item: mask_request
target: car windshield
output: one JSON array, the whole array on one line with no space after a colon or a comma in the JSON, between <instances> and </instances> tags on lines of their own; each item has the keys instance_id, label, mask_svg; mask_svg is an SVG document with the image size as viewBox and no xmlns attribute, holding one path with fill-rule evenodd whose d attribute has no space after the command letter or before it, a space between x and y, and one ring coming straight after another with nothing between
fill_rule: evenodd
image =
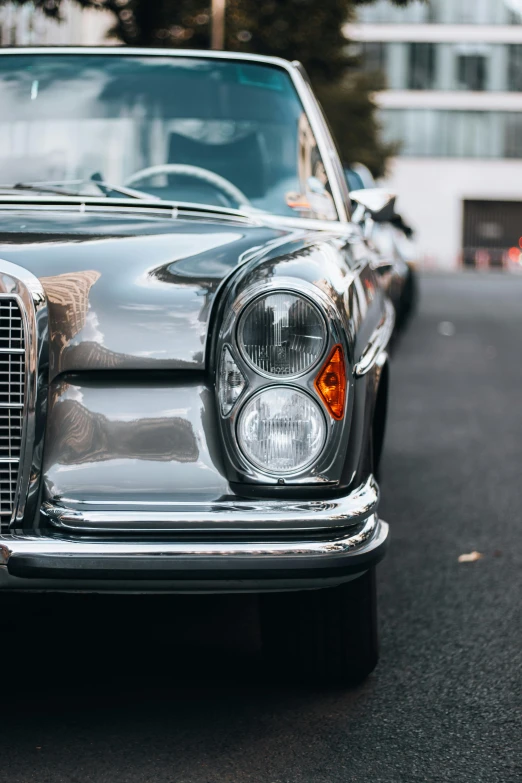
<instances>
[{"instance_id":1,"label":"car windshield","mask_svg":"<svg viewBox=\"0 0 522 783\"><path fill-rule=\"evenodd\" d=\"M69 193L100 194L96 181L115 186L102 189L107 198L126 197L115 188L126 187L163 200L265 211L274 214L337 220L329 183L312 129L290 76L280 67L239 60L226 60L188 56L149 56L39 53L0 56L0 189L47 188Z\"/></svg>"}]
</instances>

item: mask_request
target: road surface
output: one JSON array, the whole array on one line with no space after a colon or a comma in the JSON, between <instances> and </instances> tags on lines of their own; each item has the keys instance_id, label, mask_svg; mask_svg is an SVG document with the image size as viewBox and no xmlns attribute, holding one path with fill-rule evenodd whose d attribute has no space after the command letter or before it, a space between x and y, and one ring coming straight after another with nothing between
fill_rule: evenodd
<instances>
[{"instance_id":1,"label":"road surface","mask_svg":"<svg viewBox=\"0 0 522 783\"><path fill-rule=\"evenodd\" d=\"M361 688L345 692L301 688L273 680L260 663L254 596L206 597L0 596L2 613L0 781L12 783L404 783L497 783L522 780L522 278L471 275L423 277L421 310L398 347L394 360L389 429L384 461L382 515L392 526L391 550L379 569L382 656L378 669ZM475 562L458 563L459 555L476 551L484 556Z\"/></svg>"}]
</instances>

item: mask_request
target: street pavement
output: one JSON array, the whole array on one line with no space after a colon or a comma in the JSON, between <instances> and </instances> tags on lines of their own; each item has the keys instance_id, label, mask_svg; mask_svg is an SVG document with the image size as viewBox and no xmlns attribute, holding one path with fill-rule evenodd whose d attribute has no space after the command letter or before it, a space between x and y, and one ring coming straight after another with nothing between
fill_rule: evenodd
<instances>
[{"instance_id":1,"label":"street pavement","mask_svg":"<svg viewBox=\"0 0 522 783\"><path fill-rule=\"evenodd\" d=\"M422 277L420 310L394 352L388 437L383 467L381 516L391 524L393 542L378 572L382 647L379 667L364 685L354 690L338 691L287 684L265 670L260 660L255 596L0 596L2 624L0 750L0 781L14 783L406 783L450 781L454 783L509 783L522 780L522 278L490 274ZM459 563L458 556L476 551L483 556L474 562Z\"/></svg>"}]
</instances>

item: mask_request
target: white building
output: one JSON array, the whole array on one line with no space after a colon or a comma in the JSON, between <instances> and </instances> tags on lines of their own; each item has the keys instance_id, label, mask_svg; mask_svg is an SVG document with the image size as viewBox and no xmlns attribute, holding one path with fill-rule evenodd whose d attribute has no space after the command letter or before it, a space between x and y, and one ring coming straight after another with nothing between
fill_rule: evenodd
<instances>
[{"instance_id":1,"label":"white building","mask_svg":"<svg viewBox=\"0 0 522 783\"><path fill-rule=\"evenodd\" d=\"M114 19L111 13L89 9L83 11L80 6L66 0L60 9L64 20L59 22L47 17L31 3L20 6L9 3L0 8L0 46L61 45L100 45L118 42L107 38L108 32Z\"/></svg>"},{"instance_id":2,"label":"white building","mask_svg":"<svg viewBox=\"0 0 522 783\"><path fill-rule=\"evenodd\" d=\"M424 263L453 269L462 261L470 266L507 265L507 258L519 262L522 243L522 0L426 0L399 9L386 0L361 9L357 23L345 26L348 38L359 43L365 69L385 71L388 89L376 95L386 139L401 142L400 154L392 163L386 185L399 194L399 205L418 232L418 243Z\"/></svg>"}]
</instances>

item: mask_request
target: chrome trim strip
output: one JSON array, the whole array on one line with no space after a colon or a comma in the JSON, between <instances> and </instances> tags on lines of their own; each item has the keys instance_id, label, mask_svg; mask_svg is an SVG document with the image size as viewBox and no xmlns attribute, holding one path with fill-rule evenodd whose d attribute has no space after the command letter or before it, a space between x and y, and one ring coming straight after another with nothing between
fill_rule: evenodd
<instances>
[{"instance_id":1,"label":"chrome trim strip","mask_svg":"<svg viewBox=\"0 0 522 783\"><path fill-rule=\"evenodd\" d=\"M313 92L305 70L299 61L288 63L286 69L290 76L297 91L309 120L326 173L330 185L331 191L339 222L345 223L350 221L349 210L350 200L344 173L340 174L340 164L336 147L324 116ZM338 221L332 221L334 225Z\"/></svg>"},{"instance_id":2,"label":"chrome trim strip","mask_svg":"<svg viewBox=\"0 0 522 783\"><path fill-rule=\"evenodd\" d=\"M254 225L259 225L264 214L261 210L257 212L243 211L225 207L214 207L210 205L187 202L179 202L158 200L132 199L100 197L89 196L80 194L76 196L55 196L28 194L24 196L14 196L0 193L0 205L3 210L32 210L36 211L47 210L52 207L58 208L63 211L92 211L104 212L108 209L117 213L152 214L171 219L175 219L186 216L193 217L209 216L241 222Z\"/></svg>"},{"instance_id":3,"label":"chrome trim strip","mask_svg":"<svg viewBox=\"0 0 522 783\"><path fill-rule=\"evenodd\" d=\"M5 456L0 458L0 468L9 467L8 476L2 469L2 498L0 502L0 514L3 518L0 522L0 530L5 531L5 528L10 526L15 517L21 489L21 475L23 464L26 430L26 419L23 412L26 405L28 372L27 367L27 320L22 299L17 291L8 292L0 282L0 304L9 303L9 334L3 336L11 343L13 324L13 318L19 320L22 332L19 338L14 338L25 347L19 348L10 347L0 349L0 356L9 358L8 364L2 366L2 373L7 375L7 393L8 401L0 403L0 411L8 413L7 418L3 420L3 424L7 429L7 451L12 454L12 429L17 426L11 418L11 413L21 413L19 421L21 425L20 431L18 456L14 457ZM11 357L24 357L23 370L20 364L17 371L13 372L14 368L11 361ZM24 402L17 403L10 400L12 392ZM9 497L9 503L5 503L7 493ZM13 389L15 383L18 387L18 392ZM4 333L7 328L4 321ZM19 381L14 381L17 376ZM3 313L3 319L7 318Z\"/></svg>"},{"instance_id":4,"label":"chrome trim strip","mask_svg":"<svg viewBox=\"0 0 522 783\"><path fill-rule=\"evenodd\" d=\"M361 377L368 373L377 362L381 353L385 351L392 336L395 322L395 312L392 304L387 299L385 302L385 312L381 320L371 336L358 362L354 365L353 372L355 376Z\"/></svg>"},{"instance_id":5,"label":"chrome trim strip","mask_svg":"<svg viewBox=\"0 0 522 783\"><path fill-rule=\"evenodd\" d=\"M54 526L72 532L102 532L106 533L141 532L189 531L204 530L215 532L264 532L264 536L269 538L270 530L280 532L331 529L333 535L336 529L358 524L376 511L379 500L379 489L374 477L370 476L366 482L346 496L336 499L302 501L280 500L237 500L212 503L188 502L155 503L136 509L132 507L132 502L121 501L113 502L119 509L105 508L109 503L97 504L92 501L75 502L75 507L65 505L74 501L62 499L60 503L44 502L41 508L42 515ZM130 506L128 510L123 509L125 505Z\"/></svg>"},{"instance_id":6,"label":"chrome trim strip","mask_svg":"<svg viewBox=\"0 0 522 783\"><path fill-rule=\"evenodd\" d=\"M339 221L343 223L349 222L351 218L351 201L345 175L341 163L337 147L331 133L327 119L316 97L307 73L303 65L295 59L292 63L294 71L298 76L299 80L290 72L306 112L310 119L310 124L316 138L317 143L330 185Z\"/></svg>"},{"instance_id":7,"label":"chrome trim strip","mask_svg":"<svg viewBox=\"0 0 522 783\"><path fill-rule=\"evenodd\" d=\"M387 534L389 527L374 514L344 538L329 541L271 542L244 542L232 543L156 542L74 541L40 537L35 535L19 536L0 536L0 566L7 566L11 557L18 555L41 555L58 556L65 559L83 558L80 568L92 567L94 561L106 558L120 558L131 566L142 557L160 560L174 560L188 557L217 559L232 558L245 559L246 563L272 558L327 558L332 555L353 554L372 539Z\"/></svg>"},{"instance_id":8,"label":"chrome trim strip","mask_svg":"<svg viewBox=\"0 0 522 783\"><path fill-rule=\"evenodd\" d=\"M242 60L276 65L288 70L290 64L287 60L274 56L252 54L224 51L188 49L152 48L115 45L111 46L50 46L46 47L36 46L24 46L4 48L0 48L0 55L17 55L38 54L42 56L56 54L105 54L121 56L143 56L195 58L205 57L209 59Z\"/></svg>"},{"instance_id":9,"label":"chrome trim strip","mask_svg":"<svg viewBox=\"0 0 522 783\"><path fill-rule=\"evenodd\" d=\"M22 436L17 494L17 502L11 525L16 526L23 521L31 523L36 513L40 482L45 426L45 408L47 401L48 371L48 326L47 303L43 288L37 277L24 268L0 258L0 292L17 298L25 324L25 357L26 379L23 432Z\"/></svg>"},{"instance_id":10,"label":"chrome trim strip","mask_svg":"<svg viewBox=\"0 0 522 783\"><path fill-rule=\"evenodd\" d=\"M53 208L60 211L81 212L115 212L119 214L141 214L152 215L168 219L198 218L205 217L227 220L256 226L265 225L277 228L285 227L302 231L308 229L315 231L333 232L348 238L360 236L360 228L353 223L345 223L301 217L283 216L261 210L241 211L229 208L185 202L155 201L116 199L83 196L57 197L32 195L22 196L10 196L0 193L0 209L7 211L18 211L22 210L43 211ZM289 240L285 236L281 243L285 243Z\"/></svg>"}]
</instances>

